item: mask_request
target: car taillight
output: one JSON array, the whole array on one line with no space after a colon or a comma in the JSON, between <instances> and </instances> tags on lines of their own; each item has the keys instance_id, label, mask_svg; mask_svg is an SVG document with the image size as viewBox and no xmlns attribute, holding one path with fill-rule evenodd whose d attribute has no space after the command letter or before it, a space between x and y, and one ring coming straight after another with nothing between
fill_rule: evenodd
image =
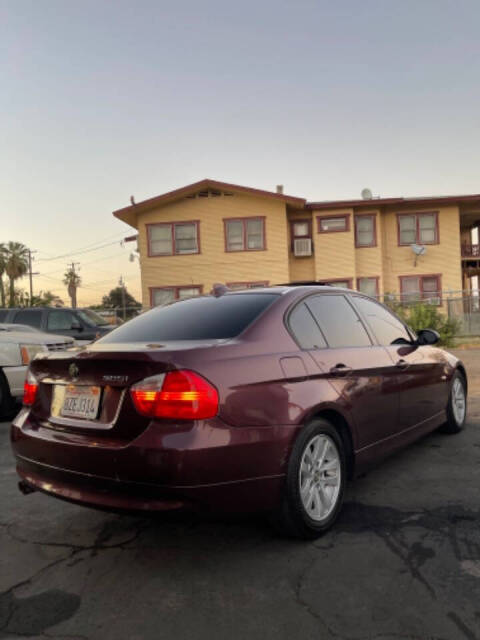
<instances>
[{"instance_id":1,"label":"car taillight","mask_svg":"<svg viewBox=\"0 0 480 640\"><path fill-rule=\"evenodd\" d=\"M24 384L23 405L27 406L31 406L34 402L38 388L38 381L29 370Z\"/></svg>"},{"instance_id":2,"label":"car taillight","mask_svg":"<svg viewBox=\"0 0 480 640\"><path fill-rule=\"evenodd\" d=\"M197 373L187 370L179 370L147 378L131 387L130 393L136 409L140 414L150 417L187 420L202 419L210 418L216 415L218 411L218 392L210 383Z\"/></svg>"}]
</instances>

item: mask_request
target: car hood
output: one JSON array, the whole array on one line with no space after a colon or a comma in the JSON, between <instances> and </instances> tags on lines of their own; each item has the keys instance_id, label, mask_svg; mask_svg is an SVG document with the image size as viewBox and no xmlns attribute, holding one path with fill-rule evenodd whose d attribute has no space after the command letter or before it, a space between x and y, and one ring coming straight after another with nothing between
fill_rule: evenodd
<instances>
[{"instance_id":1,"label":"car hood","mask_svg":"<svg viewBox=\"0 0 480 640\"><path fill-rule=\"evenodd\" d=\"M51 344L53 343L68 344L72 343L72 338L64 336L53 334L38 332L33 333L29 332L15 331L10 331L6 332L0 332L0 343L11 343L36 344Z\"/></svg>"}]
</instances>

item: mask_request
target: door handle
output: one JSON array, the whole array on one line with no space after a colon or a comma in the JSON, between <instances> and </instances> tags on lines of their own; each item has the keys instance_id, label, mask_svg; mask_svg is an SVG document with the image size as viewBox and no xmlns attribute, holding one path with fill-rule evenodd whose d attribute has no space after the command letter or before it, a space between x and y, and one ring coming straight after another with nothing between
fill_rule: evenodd
<instances>
[{"instance_id":1,"label":"door handle","mask_svg":"<svg viewBox=\"0 0 480 640\"><path fill-rule=\"evenodd\" d=\"M403 370L409 367L409 364L406 360L402 359L401 359L396 362L396 367Z\"/></svg>"},{"instance_id":2,"label":"door handle","mask_svg":"<svg viewBox=\"0 0 480 640\"><path fill-rule=\"evenodd\" d=\"M338 363L330 369L330 374L339 377L345 376L351 373L354 370L350 367L349 367L342 363Z\"/></svg>"}]
</instances>

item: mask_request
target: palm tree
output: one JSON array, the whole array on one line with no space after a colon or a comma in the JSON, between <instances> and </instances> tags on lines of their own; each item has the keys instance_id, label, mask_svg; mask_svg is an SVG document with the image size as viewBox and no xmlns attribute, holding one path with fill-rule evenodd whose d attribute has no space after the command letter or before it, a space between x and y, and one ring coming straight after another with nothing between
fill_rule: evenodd
<instances>
[{"instance_id":1,"label":"palm tree","mask_svg":"<svg viewBox=\"0 0 480 640\"><path fill-rule=\"evenodd\" d=\"M77 304L77 299L76 295L77 293L77 289L81 284L81 279L79 275L75 271L74 267L72 266L65 272L63 282L66 286L67 284L68 293L71 299L72 308L76 308Z\"/></svg>"},{"instance_id":2,"label":"palm tree","mask_svg":"<svg viewBox=\"0 0 480 640\"><path fill-rule=\"evenodd\" d=\"M21 243L15 242L8 242L3 251L5 262L5 271L10 281L9 286L9 306L12 307L15 305L15 281L25 275L28 271L28 248Z\"/></svg>"},{"instance_id":3,"label":"palm tree","mask_svg":"<svg viewBox=\"0 0 480 640\"><path fill-rule=\"evenodd\" d=\"M5 297L5 293L3 277L6 267L6 259L5 250L6 248L4 243L0 243L0 302L2 307L5 307L6 303Z\"/></svg>"}]
</instances>

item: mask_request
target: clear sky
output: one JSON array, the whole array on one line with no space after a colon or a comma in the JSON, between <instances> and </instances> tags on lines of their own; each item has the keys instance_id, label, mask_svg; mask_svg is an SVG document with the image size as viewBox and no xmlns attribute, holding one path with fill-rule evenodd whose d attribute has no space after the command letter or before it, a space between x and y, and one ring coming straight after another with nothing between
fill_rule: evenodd
<instances>
[{"instance_id":1,"label":"clear sky","mask_svg":"<svg viewBox=\"0 0 480 640\"><path fill-rule=\"evenodd\" d=\"M0 241L17 240L36 250L35 289L51 289L69 301L61 279L68 261L80 262L84 286L79 290L79 304L95 303L124 276L129 290L140 297L138 264L128 262L129 248L122 248L118 241L133 230L112 217L112 210L128 205L132 193L138 201L206 177L272 190L281 182L287 193L316 200L357 197L364 186L380 196L479 193L480 107L480 4L479 0L244 0L237 2L226 0L111 0L0 0ZM72 252L108 245L82 254Z\"/></svg>"}]
</instances>

